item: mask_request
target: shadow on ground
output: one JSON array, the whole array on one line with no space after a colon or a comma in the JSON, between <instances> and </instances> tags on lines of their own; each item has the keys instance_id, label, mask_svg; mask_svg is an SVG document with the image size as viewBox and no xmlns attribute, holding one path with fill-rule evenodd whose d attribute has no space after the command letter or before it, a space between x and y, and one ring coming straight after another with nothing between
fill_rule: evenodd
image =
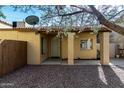
<instances>
[{"instance_id":1,"label":"shadow on ground","mask_svg":"<svg viewBox=\"0 0 124 93\"><path fill-rule=\"evenodd\" d=\"M39 66L26 66L23 68L9 74L5 76L0 78L0 87L22 87L22 88L26 87L35 88L33 87L50 88L64 88L62 87L69 88L82 88L80 87L87 88L115 88L113 87L117 88L124 87L124 80L120 80L120 76L121 77L123 78L122 74L124 74L124 67L121 71L117 72L116 69L117 67L106 66L90 65L76 65L72 66L62 65L43 65ZM115 72L116 70L116 74Z\"/></svg>"}]
</instances>

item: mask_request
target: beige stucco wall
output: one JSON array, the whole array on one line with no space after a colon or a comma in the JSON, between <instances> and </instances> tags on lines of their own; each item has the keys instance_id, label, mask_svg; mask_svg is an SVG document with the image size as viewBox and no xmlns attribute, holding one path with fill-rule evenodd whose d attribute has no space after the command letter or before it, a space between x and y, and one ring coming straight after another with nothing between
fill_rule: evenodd
<instances>
[{"instance_id":1,"label":"beige stucco wall","mask_svg":"<svg viewBox=\"0 0 124 93\"><path fill-rule=\"evenodd\" d=\"M74 41L74 58L77 59L77 58L84 59L96 59L97 52L96 47L97 49L96 44L96 35L95 34L91 34L91 32L86 32L88 33L82 33L76 34ZM92 44L92 49L86 50L80 50L80 40L83 39L90 39L88 38L92 39L93 43ZM68 47L67 49L68 45L67 37L66 37L61 40L62 49L61 47L62 51L61 49L62 53L62 57L63 59L67 59L68 51L67 52Z\"/></svg>"},{"instance_id":2,"label":"beige stucco wall","mask_svg":"<svg viewBox=\"0 0 124 93\"><path fill-rule=\"evenodd\" d=\"M5 31L0 31L0 39L5 39L18 40L27 41L28 42L27 47L27 63L30 64L40 64L41 59L40 54L40 41L39 43L40 38L40 34L35 34L35 32L30 32L32 31L28 32L25 32L21 31L23 32L19 31L7 31L3 30Z\"/></svg>"},{"instance_id":3,"label":"beige stucco wall","mask_svg":"<svg viewBox=\"0 0 124 93\"><path fill-rule=\"evenodd\" d=\"M27 60L28 64L33 64L38 65L36 64L41 64L41 60L42 61L48 58L48 57L52 57L49 55L51 54L50 51L51 44L50 42L51 38L53 38L54 34L53 36L49 35L50 36L41 34L35 34L35 32L29 31L19 31L11 30L13 31L7 30L0 30L0 39L4 39L19 40L26 41L28 42L27 51L27 58L28 56ZM88 33L82 33L76 34L76 35L74 39L74 57L75 59L79 58L84 59L95 59L96 57L96 35L92 34L89 33L91 32L86 32ZM65 37L61 40L61 56L63 59L67 59L68 55L68 39L69 38ZM93 40L93 48L89 50L80 50L80 40L83 39L87 39L89 38ZM46 55L41 55L40 39L41 37L45 37L47 42L46 45L47 43L46 47L47 45L47 50L45 54Z\"/></svg>"}]
</instances>

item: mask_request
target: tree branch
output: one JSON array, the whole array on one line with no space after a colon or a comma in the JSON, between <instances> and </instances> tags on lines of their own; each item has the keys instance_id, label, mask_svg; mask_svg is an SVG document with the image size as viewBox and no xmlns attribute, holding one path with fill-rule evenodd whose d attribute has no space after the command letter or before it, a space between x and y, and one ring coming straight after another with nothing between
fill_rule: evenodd
<instances>
[{"instance_id":1,"label":"tree branch","mask_svg":"<svg viewBox=\"0 0 124 93\"><path fill-rule=\"evenodd\" d=\"M75 5L70 5L73 7L75 7L81 9L80 11L72 12L73 13L62 14L58 14L58 16L69 16L77 14L84 12L88 13L93 14L93 12L89 10Z\"/></svg>"},{"instance_id":2,"label":"tree branch","mask_svg":"<svg viewBox=\"0 0 124 93\"><path fill-rule=\"evenodd\" d=\"M82 9L81 11L71 12L73 13L62 14L58 13L57 15L53 15L49 16L47 15L43 17L40 17L43 18L45 17L46 18L51 18L60 16L64 17L65 16L70 16L78 14L84 12Z\"/></svg>"},{"instance_id":3,"label":"tree branch","mask_svg":"<svg viewBox=\"0 0 124 93\"><path fill-rule=\"evenodd\" d=\"M94 15L97 16L98 20L99 20L100 24L104 22L102 21L105 21L106 20L104 16L92 5L89 5L89 6L92 10Z\"/></svg>"},{"instance_id":4,"label":"tree branch","mask_svg":"<svg viewBox=\"0 0 124 93\"><path fill-rule=\"evenodd\" d=\"M80 10L82 11L71 12L73 13L61 14L57 15L59 16L69 16L77 14L84 12L84 10Z\"/></svg>"},{"instance_id":5,"label":"tree branch","mask_svg":"<svg viewBox=\"0 0 124 93\"><path fill-rule=\"evenodd\" d=\"M70 5L73 7L79 8L80 9L84 11L82 12L86 12L92 14L93 14L93 12L85 8L74 5Z\"/></svg>"},{"instance_id":6,"label":"tree branch","mask_svg":"<svg viewBox=\"0 0 124 93\"><path fill-rule=\"evenodd\" d=\"M89 6L92 10L95 16L96 15L98 19L98 20L100 23L101 24L112 30L121 34L124 35L124 27L122 27L111 22L106 19L105 18L93 5L89 5Z\"/></svg>"},{"instance_id":7,"label":"tree branch","mask_svg":"<svg viewBox=\"0 0 124 93\"><path fill-rule=\"evenodd\" d=\"M108 19L109 20L110 20L115 17L119 14L123 12L124 12L124 10L122 10L120 11Z\"/></svg>"}]
</instances>

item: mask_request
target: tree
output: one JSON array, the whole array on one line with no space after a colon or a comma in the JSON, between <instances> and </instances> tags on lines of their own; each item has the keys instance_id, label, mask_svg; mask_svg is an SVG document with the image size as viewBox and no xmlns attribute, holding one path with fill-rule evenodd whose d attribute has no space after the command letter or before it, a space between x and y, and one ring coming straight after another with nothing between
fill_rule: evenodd
<instances>
[{"instance_id":1,"label":"tree","mask_svg":"<svg viewBox=\"0 0 124 93\"><path fill-rule=\"evenodd\" d=\"M0 6L0 18L4 18L5 20L6 16L3 14L2 10L2 7L4 6Z\"/></svg>"},{"instance_id":2,"label":"tree","mask_svg":"<svg viewBox=\"0 0 124 93\"><path fill-rule=\"evenodd\" d=\"M115 23L115 20L121 16L124 12L124 6L117 6L105 5L99 6L87 5L89 6L83 5L72 5L68 6L64 5L43 5L45 6L41 5L42 6L38 5L40 6L12 6L15 10L19 9L24 12L32 11L36 9L36 10L40 10L41 14L41 18L40 25L43 26L56 26L67 27L82 26L80 27L86 26L90 26L95 27L101 25L103 25L108 28L123 35L124 35L124 27L120 26L119 25Z\"/></svg>"}]
</instances>

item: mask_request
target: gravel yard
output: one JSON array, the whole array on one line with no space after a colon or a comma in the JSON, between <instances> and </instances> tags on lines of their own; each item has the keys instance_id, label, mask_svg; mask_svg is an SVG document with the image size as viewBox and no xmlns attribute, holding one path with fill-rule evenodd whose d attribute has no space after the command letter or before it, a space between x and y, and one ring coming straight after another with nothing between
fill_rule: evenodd
<instances>
[{"instance_id":1,"label":"gravel yard","mask_svg":"<svg viewBox=\"0 0 124 93\"><path fill-rule=\"evenodd\" d=\"M123 67L113 66L109 66L91 65L76 65L72 66L62 65L43 65L39 66L26 66L11 73L0 78L0 87L17 87L22 88L26 87L33 88L37 87L46 88L64 88L62 87L69 88L81 88L79 87L88 88L93 88L100 87L105 88L105 87L109 88L114 87L124 87L124 69Z\"/></svg>"}]
</instances>

